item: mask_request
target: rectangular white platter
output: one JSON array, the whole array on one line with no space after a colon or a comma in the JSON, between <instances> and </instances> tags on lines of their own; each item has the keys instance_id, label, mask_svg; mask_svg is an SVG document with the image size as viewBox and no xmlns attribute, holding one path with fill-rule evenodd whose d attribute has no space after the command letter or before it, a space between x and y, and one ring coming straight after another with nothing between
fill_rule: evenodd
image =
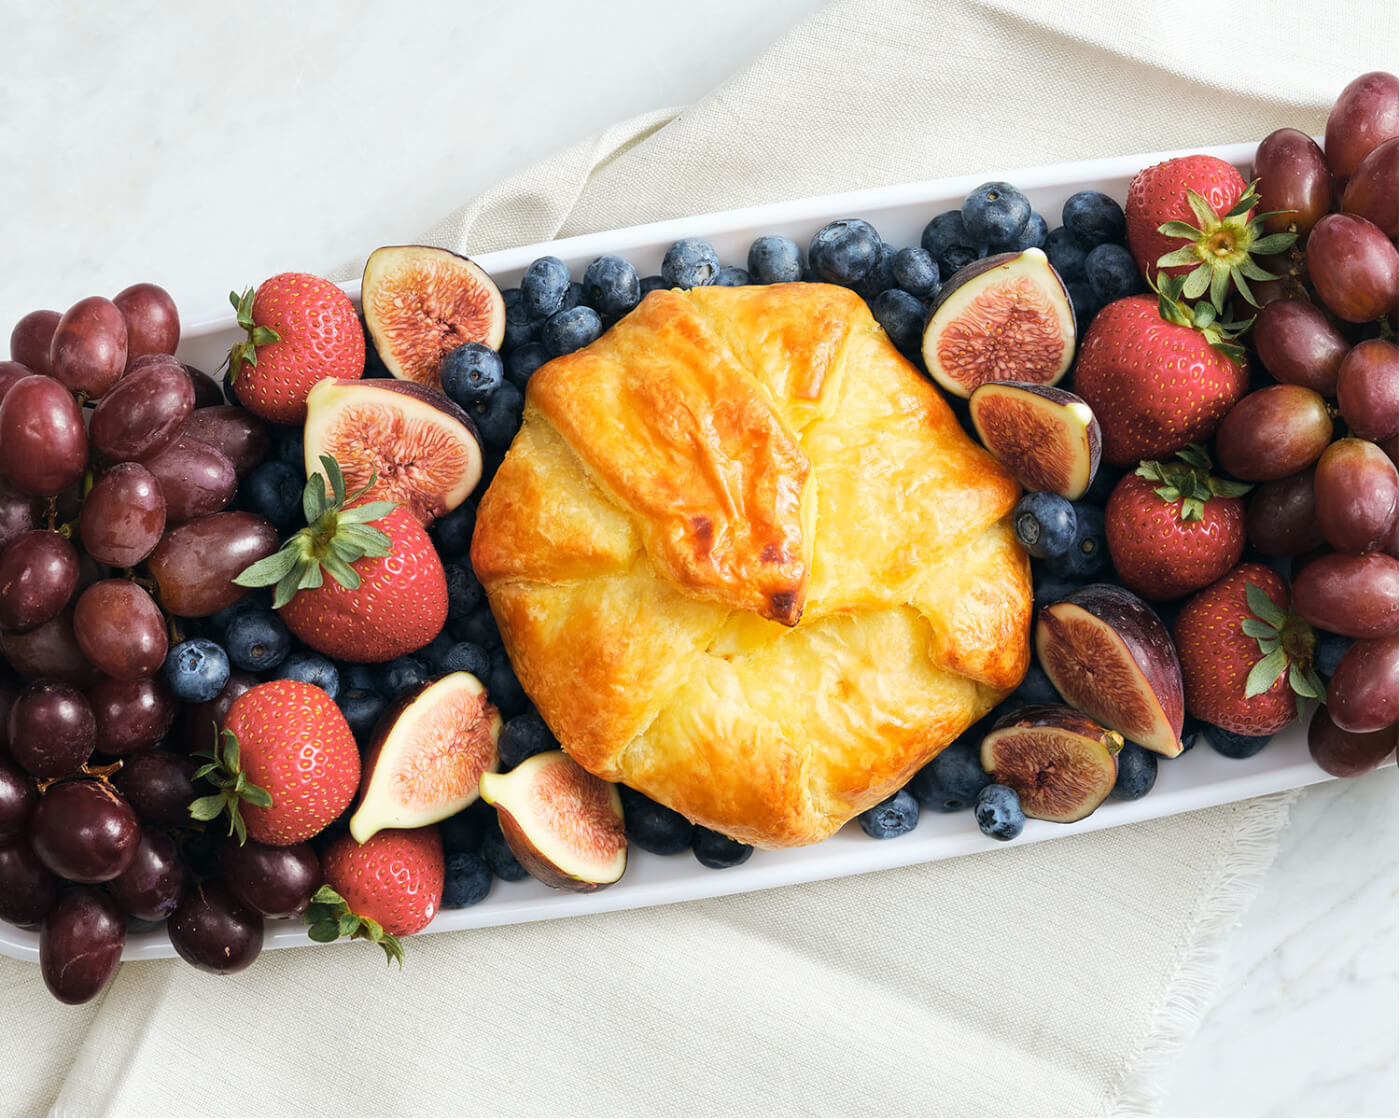
<instances>
[{"instance_id":1,"label":"rectangular white platter","mask_svg":"<svg viewBox=\"0 0 1400 1120\"><path fill-rule=\"evenodd\" d=\"M474 258L503 289L517 285L528 263L547 253L563 258L578 279L591 259L610 252L628 258L643 276L658 273L665 248L682 236L700 236L712 242L723 264L744 265L751 241L765 234L788 235L804 246L824 223L842 217L864 217L894 246L918 245L923 227L936 213L955 208L976 185L996 179L1017 185L1054 228L1065 200L1079 190L1098 189L1122 202L1135 172L1181 152L1163 152L989 173L878 188L672 220L494 252ZM949 814L925 811L914 831L882 842L868 838L853 821L826 842L800 849L756 852L743 865L719 871L704 868L688 853L664 858L632 848L624 878L609 888L587 894L556 891L531 880L509 883L496 880L485 900L468 909L442 910L423 934L501 925L696 900L930 862L1008 846L982 835L969 811ZM1174 760L1162 760L1155 788L1138 802L1110 800L1084 820L1069 826L1030 820L1015 846L1163 817L1330 780L1308 757L1303 724L1293 723L1259 754L1247 760L1226 759L1204 744ZM179 356L202 369L214 370L240 335L230 310L186 326ZM135 961L176 955L161 928L129 936L122 959ZM0 954L37 962L38 932L0 922ZM268 922L265 947L313 946L299 922ZM1254 144L1199 149L1235 164L1248 179ZM343 285L358 300L359 282Z\"/></svg>"}]
</instances>

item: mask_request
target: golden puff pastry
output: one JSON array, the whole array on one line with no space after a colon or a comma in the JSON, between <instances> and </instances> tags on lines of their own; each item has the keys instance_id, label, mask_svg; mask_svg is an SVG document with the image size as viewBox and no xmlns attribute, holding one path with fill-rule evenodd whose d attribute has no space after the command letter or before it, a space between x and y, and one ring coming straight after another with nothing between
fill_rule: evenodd
<instances>
[{"instance_id":1,"label":"golden puff pastry","mask_svg":"<svg viewBox=\"0 0 1400 1120\"><path fill-rule=\"evenodd\" d=\"M471 555L520 681L569 754L603 779L624 782L701 824L761 848L821 841L858 813L891 795L943 747L1015 687L1028 667L1031 596L1028 560L1010 532L1009 514L1020 492L1012 476L965 434L938 393L894 348L857 295L828 284L657 291L591 346L546 364L529 381L522 427L479 506Z\"/></svg>"}]
</instances>

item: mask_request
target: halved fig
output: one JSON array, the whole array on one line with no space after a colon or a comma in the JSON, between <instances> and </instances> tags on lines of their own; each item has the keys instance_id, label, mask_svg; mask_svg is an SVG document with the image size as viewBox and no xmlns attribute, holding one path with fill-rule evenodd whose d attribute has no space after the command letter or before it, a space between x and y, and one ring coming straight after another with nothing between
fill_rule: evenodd
<instances>
[{"instance_id":1,"label":"halved fig","mask_svg":"<svg viewBox=\"0 0 1400 1120\"><path fill-rule=\"evenodd\" d=\"M380 247L370 254L363 275L361 296L366 325L379 356L394 377L440 388L439 368L444 355L467 342L479 342L498 350L505 332L505 307L501 293L490 277L471 260L445 249L418 245Z\"/></svg>"},{"instance_id":2,"label":"halved fig","mask_svg":"<svg viewBox=\"0 0 1400 1120\"><path fill-rule=\"evenodd\" d=\"M1030 491L1051 490L1070 500L1077 500L1086 492L1097 471L1101 455L1101 428L1089 405L1073 393L1052 386L1026 382L986 382L973 390L969 402L971 418L981 443Z\"/></svg>"},{"instance_id":3,"label":"halved fig","mask_svg":"<svg viewBox=\"0 0 1400 1120\"><path fill-rule=\"evenodd\" d=\"M1182 752L1181 733L1185 714L1183 685L1177 653L1164 623L1141 598L1125 589L1111 584L1090 584L1040 610L1035 630L1035 645L1040 664L1066 701L1096 720L1158 754L1173 758Z\"/></svg>"},{"instance_id":4,"label":"halved fig","mask_svg":"<svg viewBox=\"0 0 1400 1120\"><path fill-rule=\"evenodd\" d=\"M488 702L484 685L472 674L460 670L423 684L391 705L377 723L365 758L360 802L349 823L350 834L361 844L382 829L410 829L436 823L464 809L479 797L481 777L498 766L497 742L503 723L496 708Z\"/></svg>"},{"instance_id":5,"label":"halved fig","mask_svg":"<svg viewBox=\"0 0 1400 1120\"><path fill-rule=\"evenodd\" d=\"M941 387L966 399L976 387L987 382L1006 381L1054 384L1064 376L1073 359L1077 329L1072 304L1062 281L1041 249L1029 248L1019 252L1001 253L977 260L954 273L940 291L924 331L922 351L928 372Z\"/></svg>"},{"instance_id":6,"label":"halved fig","mask_svg":"<svg viewBox=\"0 0 1400 1120\"><path fill-rule=\"evenodd\" d=\"M1106 729L1084 714L1063 704L1034 704L1016 709L1000 719L982 741L981 764L994 780L1017 791L1025 816L1060 823L1071 823L1087 817L1111 794L1117 779L1117 756L1123 745L1123 737L1116 731Z\"/></svg>"},{"instance_id":7,"label":"halved fig","mask_svg":"<svg viewBox=\"0 0 1400 1120\"><path fill-rule=\"evenodd\" d=\"M304 428L305 465L308 476L321 470L321 456L329 454L340 464L349 492L358 491L375 477L370 495L403 503L423 526L462 504L481 480L482 454L477 430L470 416L440 391L409 381L325 379L312 388L307 398L307 416Z\"/></svg>"},{"instance_id":8,"label":"halved fig","mask_svg":"<svg viewBox=\"0 0 1400 1120\"><path fill-rule=\"evenodd\" d=\"M539 881L556 888L585 892L600 889L617 881L625 871L627 850L621 799L616 786L590 774L560 750L533 755L506 774L489 773L481 775L481 797L496 808L504 838L519 862Z\"/></svg>"}]
</instances>

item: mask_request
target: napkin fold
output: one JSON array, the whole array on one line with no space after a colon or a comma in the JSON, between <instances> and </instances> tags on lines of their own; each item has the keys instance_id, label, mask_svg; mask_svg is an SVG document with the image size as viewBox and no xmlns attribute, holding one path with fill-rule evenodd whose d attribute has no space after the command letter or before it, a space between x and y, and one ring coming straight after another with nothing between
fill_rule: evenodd
<instances>
[{"instance_id":1,"label":"napkin fold","mask_svg":"<svg viewBox=\"0 0 1400 1120\"><path fill-rule=\"evenodd\" d=\"M0 1039L0 1112L76 1115L1103 1115L1151 1112L1160 1095L1159 1075L1210 1003L1224 935L1240 916L1273 857L1292 793L1151 822L917 867L694 903L414 939L405 971L385 971L375 949L359 944L270 952L235 980L217 980L174 960L126 964L101 1001L75 1010L53 1004L32 965L0 959L0 1002L12 1027ZM472 253L656 219L867 186L1057 161L1257 139L1283 123L1318 132L1336 92L1359 71L1392 66L1397 14L1388 1L1324 6L1290 0L1259 7L1183 0L1151 9L1127 0L965 0L937 4L840 0L803 23L699 103L622 122L483 194L431 229L426 239Z\"/></svg>"}]
</instances>

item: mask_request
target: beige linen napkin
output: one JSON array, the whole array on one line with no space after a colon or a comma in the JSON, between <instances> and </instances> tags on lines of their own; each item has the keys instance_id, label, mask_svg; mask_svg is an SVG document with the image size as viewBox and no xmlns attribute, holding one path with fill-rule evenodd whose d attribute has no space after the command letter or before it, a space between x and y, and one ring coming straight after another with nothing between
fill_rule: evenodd
<instances>
[{"instance_id":1,"label":"beige linen napkin","mask_svg":"<svg viewBox=\"0 0 1400 1120\"><path fill-rule=\"evenodd\" d=\"M268 953L237 979L219 980L170 961L126 965L99 1004L57 1009L31 966L0 959L0 1005L26 1033L0 1032L0 1081L0 1111L77 1114L1088 1115L1149 1111L1158 1097L1157 1075L1209 1003L1222 937L1247 905L1285 827L1289 794L1124 828L912 868L699 903L414 939L405 971L387 971L364 944ZM1392 66L1397 17L1389 0L1344 5L1175 3L1149 10L1134 2L999 0L937 4L841 1L814 16L694 107L623 123L490 191L433 229L431 239L473 252L660 218L843 189L1019 165L1259 138L1282 123L1318 131L1336 91L1362 69Z\"/></svg>"}]
</instances>

